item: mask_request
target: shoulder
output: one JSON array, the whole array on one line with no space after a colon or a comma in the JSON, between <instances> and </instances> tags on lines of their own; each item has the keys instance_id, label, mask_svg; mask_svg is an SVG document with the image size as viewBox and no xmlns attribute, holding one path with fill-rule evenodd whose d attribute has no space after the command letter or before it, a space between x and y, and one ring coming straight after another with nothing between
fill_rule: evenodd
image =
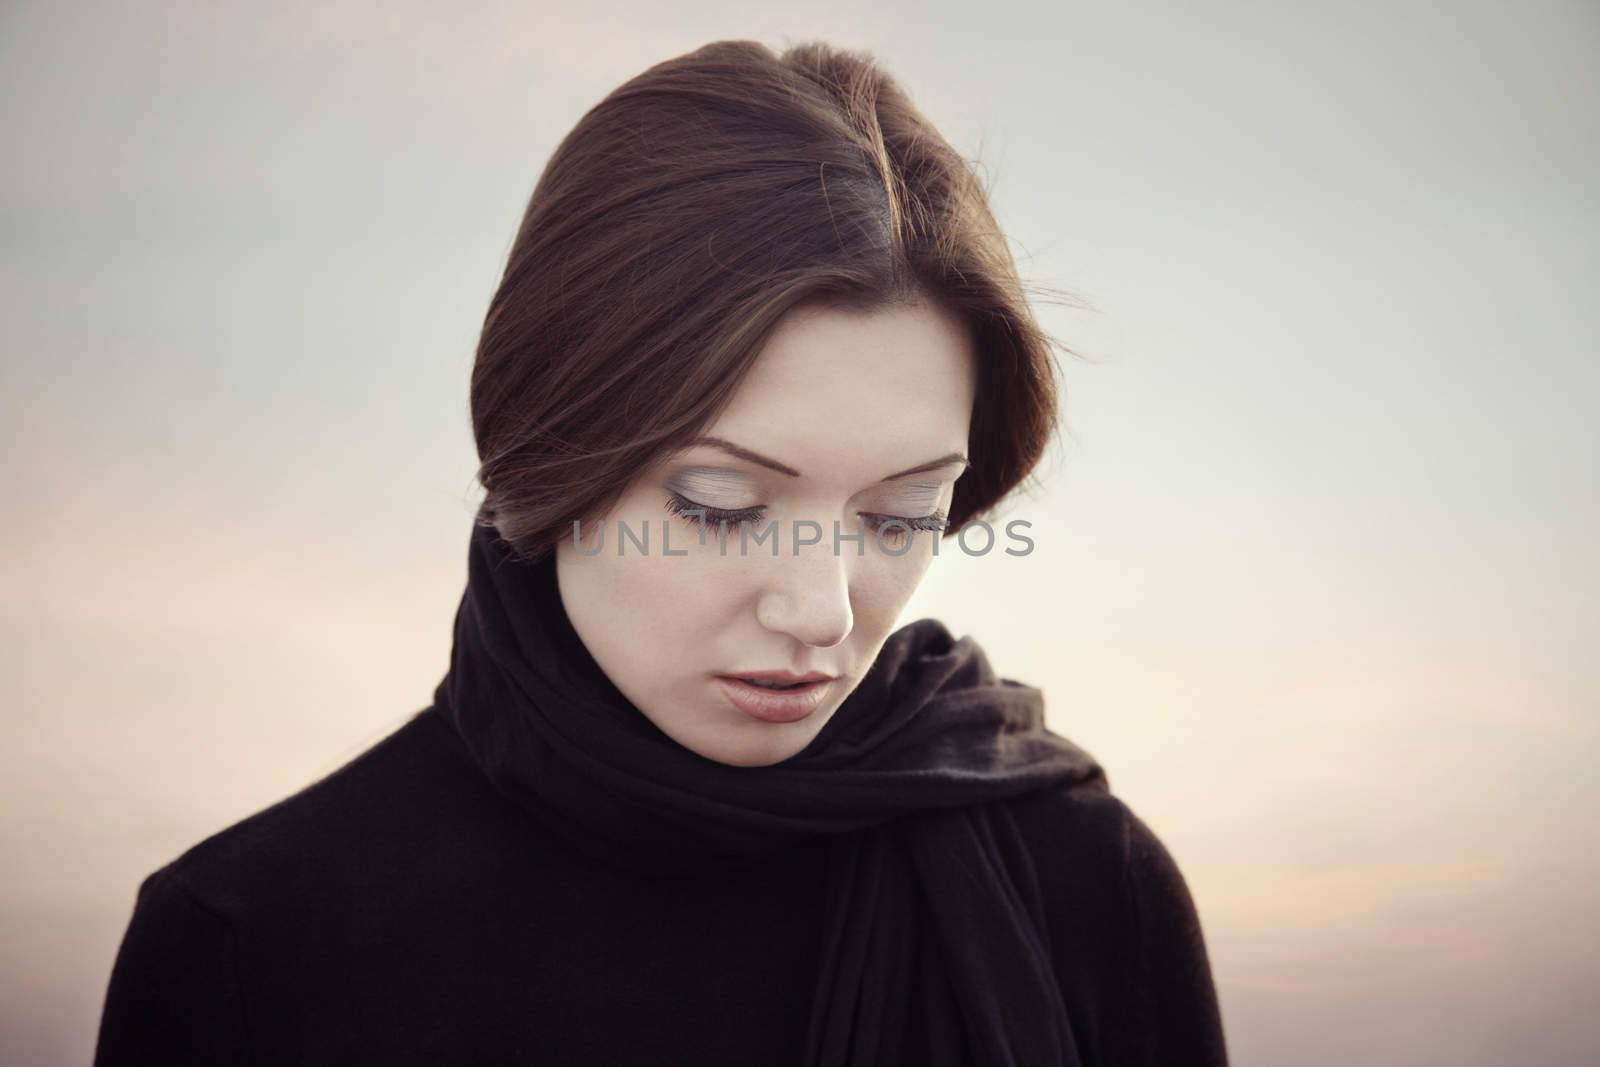
<instances>
[{"instance_id":1,"label":"shoulder","mask_svg":"<svg viewBox=\"0 0 1600 1067\"><path fill-rule=\"evenodd\" d=\"M1128 855L1128 838L1136 817L1126 803L1111 791L1104 775L1097 772L1093 777L1028 793L1007 802L1006 809L1036 861L1046 864L1070 854L1074 867L1103 875L1121 871Z\"/></svg>"},{"instance_id":2,"label":"shoulder","mask_svg":"<svg viewBox=\"0 0 1600 1067\"><path fill-rule=\"evenodd\" d=\"M1127 802L1110 791L1103 777L1025 795L1008 803L1007 810L1015 838L1011 865L1022 893L1036 897L1037 907L1064 957L1098 955L1121 968L1143 952L1166 953L1198 937L1198 920L1187 883L1166 844Z\"/></svg>"},{"instance_id":3,"label":"shoulder","mask_svg":"<svg viewBox=\"0 0 1600 1067\"><path fill-rule=\"evenodd\" d=\"M1102 773L1091 778L1025 794L1008 802L1006 806L1034 861L1046 868L1069 866L1081 875L1107 884L1120 883L1125 886L1170 884L1178 873L1174 859L1159 836L1127 802L1112 791Z\"/></svg>"},{"instance_id":4,"label":"shoulder","mask_svg":"<svg viewBox=\"0 0 1600 1067\"><path fill-rule=\"evenodd\" d=\"M1064 990L1092 1020L1092 1040L1120 1063L1215 1065L1227 1062L1220 1016L1202 925L1189 886L1165 843L1135 811L1100 780L1026 795L1007 806L1024 854L1012 865L1020 893L1036 902Z\"/></svg>"},{"instance_id":5,"label":"shoulder","mask_svg":"<svg viewBox=\"0 0 1600 1067\"><path fill-rule=\"evenodd\" d=\"M1017 846L1047 902L1064 902L1070 899L1078 913L1096 916L1098 923L1114 919L1121 925L1131 920L1132 887L1151 877L1169 860L1160 841L1123 799L1111 792L1103 776L1027 794L1008 803L1007 810L1019 839Z\"/></svg>"},{"instance_id":6,"label":"shoulder","mask_svg":"<svg viewBox=\"0 0 1600 1067\"><path fill-rule=\"evenodd\" d=\"M485 805L492 816L497 805L448 725L436 711L429 709L410 715L399 727L331 772L287 796L203 838L145 877L138 889L139 907L164 911L198 909L223 920L240 920L275 902L324 903L384 876L401 876L422 857L462 836L453 831Z\"/></svg>"},{"instance_id":7,"label":"shoulder","mask_svg":"<svg viewBox=\"0 0 1600 1067\"><path fill-rule=\"evenodd\" d=\"M453 873L450 822L458 822L464 806L488 803L469 788L471 770L448 725L431 709L415 715L342 766L277 802L207 836L146 876L140 883L106 991L94 1061L98 1067L153 1063L245 1064L252 1061L245 1006L250 990L290 986L329 964L325 947L345 935L372 943L397 920L395 884L407 887L408 900L453 889L416 876L431 864Z\"/></svg>"}]
</instances>

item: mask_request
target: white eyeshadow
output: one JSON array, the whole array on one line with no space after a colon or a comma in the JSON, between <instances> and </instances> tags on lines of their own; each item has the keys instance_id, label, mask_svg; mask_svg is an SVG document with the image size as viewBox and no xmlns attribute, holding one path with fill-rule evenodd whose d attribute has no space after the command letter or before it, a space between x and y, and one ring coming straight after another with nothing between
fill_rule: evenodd
<instances>
[{"instance_id":1,"label":"white eyeshadow","mask_svg":"<svg viewBox=\"0 0 1600 1067\"><path fill-rule=\"evenodd\" d=\"M897 483L895 491L884 508L902 514L917 516L931 513L937 506L943 491L943 483Z\"/></svg>"},{"instance_id":2,"label":"white eyeshadow","mask_svg":"<svg viewBox=\"0 0 1600 1067\"><path fill-rule=\"evenodd\" d=\"M739 494L749 495L751 485L748 479L734 472L719 468L695 467L679 471L669 482L671 488L694 501L716 507L731 508L749 506L748 501L741 503L730 503L726 500L730 495L736 499L743 499Z\"/></svg>"}]
</instances>

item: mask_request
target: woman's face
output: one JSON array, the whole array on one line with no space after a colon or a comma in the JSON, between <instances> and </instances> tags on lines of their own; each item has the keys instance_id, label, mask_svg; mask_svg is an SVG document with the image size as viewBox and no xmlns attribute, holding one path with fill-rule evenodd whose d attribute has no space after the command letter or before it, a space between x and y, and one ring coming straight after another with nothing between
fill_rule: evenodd
<instances>
[{"instance_id":1,"label":"woman's face","mask_svg":"<svg viewBox=\"0 0 1600 1067\"><path fill-rule=\"evenodd\" d=\"M764 766L785 760L808 745L865 674L931 562L934 533L879 527L886 516L911 521L947 515L965 457L976 386L975 355L959 319L923 304L864 312L820 307L796 308L781 321L724 411L692 447L666 457L639 475L603 521L604 542L594 555L599 531L591 519L576 544L569 528L557 547L557 575L563 603L576 632L617 688L662 731L689 750L727 765ZM766 671L825 674L833 679L777 698L725 676ZM708 508L710 521L703 529L681 510ZM740 519L748 520L742 553Z\"/></svg>"}]
</instances>

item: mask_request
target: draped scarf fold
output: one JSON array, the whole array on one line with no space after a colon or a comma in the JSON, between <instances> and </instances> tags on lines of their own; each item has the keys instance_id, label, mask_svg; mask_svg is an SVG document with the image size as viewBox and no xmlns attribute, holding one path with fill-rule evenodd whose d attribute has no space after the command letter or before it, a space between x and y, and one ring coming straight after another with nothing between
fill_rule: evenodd
<instances>
[{"instance_id":1,"label":"draped scarf fold","mask_svg":"<svg viewBox=\"0 0 1600 1067\"><path fill-rule=\"evenodd\" d=\"M823 838L827 860L822 954L803 1061L807 1067L862 1067L913 1062L931 1067L1075 1067L1080 1063L1044 934L1042 908L1004 839L1012 831L995 806L1026 793L1074 784L1105 789L1104 771L1088 753L1046 728L1040 691L996 675L980 647L927 617L892 632L863 679L804 750L772 766L738 767L703 758L665 735L615 688L574 631L560 600L553 552L533 563L517 557L491 526L475 521L469 547L467 585L456 613L450 667L435 690L433 708L451 723L496 788L580 853L647 878L673 877L713 862L751 862L787 845Z\"/></svg>"}]
</instances>

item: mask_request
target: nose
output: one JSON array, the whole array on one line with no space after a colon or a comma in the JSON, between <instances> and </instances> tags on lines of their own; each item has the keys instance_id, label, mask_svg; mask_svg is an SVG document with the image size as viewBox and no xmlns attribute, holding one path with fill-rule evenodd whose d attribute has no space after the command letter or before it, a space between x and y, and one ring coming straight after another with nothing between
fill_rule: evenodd
<instances>
[{"instance_id":1,"label":"nose","mask_svg":"<svg viewBox=\"0 0 1600 1067\"><path fill-rule=\"evenodd\" d=\"M820 543L800 546L796 556L794 543L781 543L778 558L767 559L765 583L757 604L757 619L765 629L785 634L809 646L827 648L841 644L853 629L853 615L850 599L849 552L834 553L829 538L825 535Z\"/></svg>"}]
</instances>

